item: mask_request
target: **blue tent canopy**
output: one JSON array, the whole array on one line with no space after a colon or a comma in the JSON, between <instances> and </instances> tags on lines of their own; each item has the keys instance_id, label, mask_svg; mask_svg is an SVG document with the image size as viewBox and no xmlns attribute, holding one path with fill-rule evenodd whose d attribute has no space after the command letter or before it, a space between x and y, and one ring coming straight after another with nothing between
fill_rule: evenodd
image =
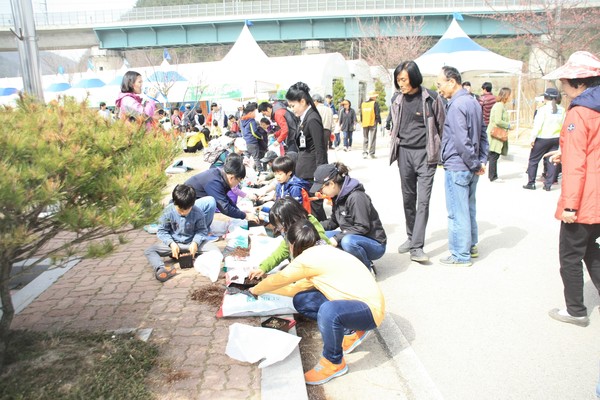
<instances>
[{"instance_id":1,"label":"blue tent canopy","mask_svg":"<svg viewBox=\"0 0 600 400\"><path fill-rule=\"evenodd\" d=\"M83 79L81 80L72 87L75 88L81 88L85 89L96 88L105 86L105 84L102 80L95 78L92 78L88 79Z\"/></svg>"},{"instance_id":2,"label":"blue tent canopy","mask_svg":"<svg viewBox=\"0 0 600 400\"><path fill-rule=\"evenodd\" d=\"M175 71L157 71L151 75L148 79L149 82L167 83L171 82L182 81L187 81L187 79Z\"/></svg>"},{"instance_id":3,"label":"blue tent canopy","mask_svg":"<svg viewBox=\"0 0 600 400\"><path fill-rule=\"evenodd\" d=\"M15 88L10 88L0 88L0 96L8 96L16 93L19 91Z\"/></svg>"},{"instance_id":4,"label":"blue tent canopy","mask_svg":"<svg viewBox=\"0 0 600 400\"><path fill-rule=\"evenodd\" d=\"M54 83L48 86L46 89L47 92L62 92L67 90L71 88L70 84L66 82L57 82L59 83Z\"/></svg>"}]
</instances>

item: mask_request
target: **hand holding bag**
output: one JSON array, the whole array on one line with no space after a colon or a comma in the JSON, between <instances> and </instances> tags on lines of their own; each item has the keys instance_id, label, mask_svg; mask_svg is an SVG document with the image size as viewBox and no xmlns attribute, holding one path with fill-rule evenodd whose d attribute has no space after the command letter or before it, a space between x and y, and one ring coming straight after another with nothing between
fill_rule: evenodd
<instances>
[{"instance_id":1,"label":"hand holding bag","mask_svg":"<svg viewBox=\"0 0 600 400\"><path fill-rule=\"evenodd\" d=\"M492 130L490 134L490 136L494 138L503 142L507 141L508 137L508 130L497 126L495 126Z\"/></svg>"}]
</instances>

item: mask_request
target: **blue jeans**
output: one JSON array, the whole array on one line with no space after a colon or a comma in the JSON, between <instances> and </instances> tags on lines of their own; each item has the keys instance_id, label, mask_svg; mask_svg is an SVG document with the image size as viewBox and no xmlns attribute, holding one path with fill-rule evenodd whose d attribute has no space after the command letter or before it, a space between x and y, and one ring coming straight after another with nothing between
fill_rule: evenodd
<instances>
[{"instance_id":1,"label":"blue jeans","mask_svg":"<svg viewBox=\"0 0 600 400\"><path fill-rule=\"evenodd\" d=\"M459 261L470 261L470 249L472 245L476 245L478 241L478 229L476 219L476 189L479 176L472 172L468 171L455 171L445 170L445 181L446 203L448 215L448 234L449 250L452 256Z\"/></svg>"},{"instance_id":2,"label":"blue jeans","mask_svg":"<svg viewBox=\"0 0 600 400\"><path fill-rule=\"evenodd\" d=\"M195 200L195 206L199 207L205 216L206 225L210 233L210 226L212 223L214 216L216 207L216 203L215 199L211 196L206 196Z\"/></svg>"},{"instance_id":3,"label":"blue jeans","mask_svg":"<svg viewBox=\"0 0 600 400\"><path fill-rule=\"evenodd\" d=\"M352 137L353 131L346 131L348 132L344 132L344 137L343 141L344 147L348 148L352 147Z\"/></svg>"},{"instance_id":4,"label":"blue jeans","mask_svg":"<svg viewBox=\"0 0 600 400\"><path fill-rule=\"evenodd\" d=\"M343 357L342 343L345 332L349 330L372 330L376 327L371 310L366 303L356 300L328 300L322 293L317 290L310 290L302 292L296 294L293 299L294 306L299 313L309 318L316 320L323 340L323 357L335 364L340 364Z\"/></svg>"},{"instance_id":5,"label":"blue jeans","mask_svg":"<svg viewBox=\"0 0 600 400\"><path fill-rule=\"evenodd\" d=\"M370 269L371 260L376 260L381 258L385 254L386 248L386 244L382 244L375 240L365 236L354 234L346 234L338 245L340 248L346 252L353 255L359 259L366 267ZM325 233L329 239L339 233L339 229L334 231L326 231Z\"/></svg>"}]
</instances>

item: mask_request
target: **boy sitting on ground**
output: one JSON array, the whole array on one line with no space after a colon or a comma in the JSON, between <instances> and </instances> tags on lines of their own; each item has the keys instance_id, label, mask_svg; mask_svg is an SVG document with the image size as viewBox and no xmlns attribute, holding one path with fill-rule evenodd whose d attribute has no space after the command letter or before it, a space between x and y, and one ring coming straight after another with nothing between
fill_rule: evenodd
<instances>
[{"instance_id":1,"label":"boy sitting on ground","mask_svg":"<svg viewBox=\"0 0 600 400\"><path fill-rule=\"evenodd\" d=\"M190 186L181 183L175 187L172 194L173 203L166 207L160 219L157 236L162 243L153 245L144 252L154 271L157 280L164 282L176 275L176 270L173 266L166 267L161 257L170 256L175 259L179 259L180 254L188 252L194 256L198 251L202 243L207 239L208 231L206 224L206 215L195 205L196 195L195 190Z\"/></svg>"}]
</instances>

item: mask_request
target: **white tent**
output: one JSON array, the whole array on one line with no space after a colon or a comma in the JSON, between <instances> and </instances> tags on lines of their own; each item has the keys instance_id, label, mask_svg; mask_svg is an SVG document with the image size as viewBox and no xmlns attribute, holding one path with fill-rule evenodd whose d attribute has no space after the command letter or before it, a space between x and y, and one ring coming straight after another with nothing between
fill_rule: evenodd
<instances>
[{"instance_id":1,"label":"white tent","mask_svg":"<svg viewBox=\"0 0 600 400\"><path fill-rule=\"evenodd\" d=\"M461 73L468 72L479 74L494 72L503 72L518 75L517 118L517 134L519 126L519 114L521 94L522 61L510 59L499 55L481 46L468 37L454 18L448 29L437 43L429 50L415 60L422 74L427 75L438 75L443 66L453 66Z\"/></svg>"}]
</instances>

